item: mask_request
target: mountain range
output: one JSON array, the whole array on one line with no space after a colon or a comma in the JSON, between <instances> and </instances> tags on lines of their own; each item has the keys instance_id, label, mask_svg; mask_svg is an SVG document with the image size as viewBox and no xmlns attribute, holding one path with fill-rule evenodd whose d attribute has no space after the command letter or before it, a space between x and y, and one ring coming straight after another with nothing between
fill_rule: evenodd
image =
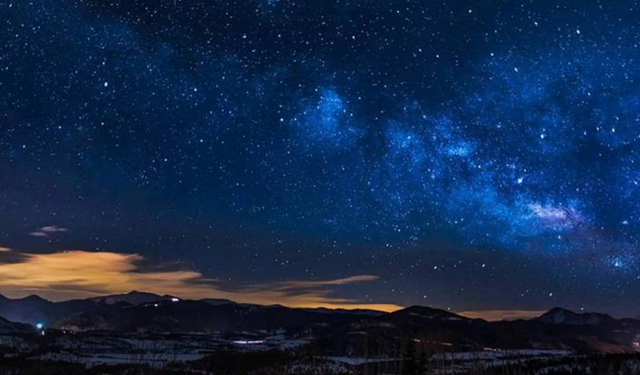
<instances>
[{"instance_id":1,"label":"mountain range","mask_svg":"<svg viewBox=\"0 0 640 375\"><path fill-rule=\"evenodd\" d=\"M0 333L16 333L33 331L36 324L41 323L48 329L78 332L105 332L128 333L144 332L180 334L189 333L257 336L281 331L289 337L312 337L322 346L334 348L344 346L347 341L370 337L380 345L393 342L403 337L435 345L468 349L554 349L614 353L636 351L640 337L640 319L616 319L608 315L595 313L578 313L557 307L534 319L496 322L468 318L443 310L420 306L414 306L390 313L368 310L343 310L291 308L279 305L267 306L236 303L232 301L215 299L183 300L173 296L139 292L131 293L60 302L52 302L37 296L15 299L0 296Z\"/></svg>"}]
</instances>

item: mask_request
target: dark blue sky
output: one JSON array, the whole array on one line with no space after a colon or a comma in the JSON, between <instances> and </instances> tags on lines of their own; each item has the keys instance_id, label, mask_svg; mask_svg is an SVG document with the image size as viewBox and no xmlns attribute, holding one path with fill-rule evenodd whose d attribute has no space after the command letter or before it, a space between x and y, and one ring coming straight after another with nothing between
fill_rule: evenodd
<instances>
[{"instance_id":1,"label":"dark blue sky","mask_svg":"<svg viewBox=\"0 0 640 375\"><path fill-rule=\"evenodd\" d=\"M379 278L354 285L340 283L327 294L361 303L423 304L459 310L542 310L556 305L637 316L640 299L639 234L640 224L640 77L637 21L640 14L636 1L515 1L219 0L73 0L9 1L0 1L0 130L0 245L21 254L49 254L72 249L130 254L137 253L154 266L194 270L216 280L216 288L233 291L241 285L307 280L334 280L363 274Z\"/></svg>"}]
</instances>

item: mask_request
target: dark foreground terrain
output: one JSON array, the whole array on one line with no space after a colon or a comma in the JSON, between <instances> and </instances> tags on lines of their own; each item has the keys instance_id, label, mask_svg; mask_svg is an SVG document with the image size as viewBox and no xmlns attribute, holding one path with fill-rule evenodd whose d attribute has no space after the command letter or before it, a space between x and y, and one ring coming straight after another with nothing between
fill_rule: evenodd
<instances>
[{"instance_id":1,"label":"dark foreground terrain","mask_svg":"<svg viewBox=\"0 0 640 375\"><path fill-rule=\"evenodd\" d=\"M37 360L14 357L0 359L0 374L43 375L73 374L102 375L118 374L159 375L197 374L262 375L302 374L317 375L375 374L417 375L438 374L497 375L527 375L531 374L566 375L588 374L597 375L629 375L640 374L640 356L635 354L623 354L568 356L542 356L512 355L480 360L474 358L456 359L446 355L427 357L421 354L419 358L404 356L400 359L381 362L371 359L367 361L354 359L324 357L298 351L269 351L256 353L238 352L223 352L207 355L200 360L186 363L182 362L168 363L161 366L142 363L120 364L103 364L88 366L84 363L68 361Z\"/></svg>"},{"instance_id":2,"label":"dark foreground terrain","mask_svg":"<svg viewBox=\"0 0 640 375\"><path fill-rule=\"evenodd\" d=\"M224 300L184 301L175 297L133 292L128 294L54 303L35 296L17 300L0 297L0 315L8 319L0 318L0 374L169 374L254 375L409 374L524 374L556 375L571 374L640 374L640 320L620 319L597 313L579 314L556 308L535 319L497 322L471 319L441 310L417 306L390 313L363 310L349 311L318 309L296 309L279 306L246 305Z\"/></svg>"}]
</instances>

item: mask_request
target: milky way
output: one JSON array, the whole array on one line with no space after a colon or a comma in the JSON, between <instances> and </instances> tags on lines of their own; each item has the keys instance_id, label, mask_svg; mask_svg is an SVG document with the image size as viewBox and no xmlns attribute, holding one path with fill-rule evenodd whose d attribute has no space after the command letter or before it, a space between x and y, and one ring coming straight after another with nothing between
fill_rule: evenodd
<instances>
[{"instance_id":1,"label":"milky way","mask_svg":"<svg viewBox=\"0 0 640 375\"><path fill-rule=\"evenodd\" d=\"M44 0L40 1L1 1L0 95L0 245L37 253L70 249L138 253L157 260L182 264L229 284L300 280L331 279L368 274L380 277L367 285L341 286L338 295L363 302L431 305L458 310L480 309L539 310L556 305L640 316L640 249L640 171L636 162L640 148L640 76L637 20L640 15L635 2L573 1L388 1L344 0L270 1Z\"/></svg>"}]
</instances>

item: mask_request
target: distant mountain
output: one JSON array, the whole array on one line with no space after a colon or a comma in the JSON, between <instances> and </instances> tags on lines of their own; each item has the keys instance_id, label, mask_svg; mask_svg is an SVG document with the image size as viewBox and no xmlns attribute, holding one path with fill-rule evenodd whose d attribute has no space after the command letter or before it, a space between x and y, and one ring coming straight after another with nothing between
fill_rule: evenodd
<instances>
[{"instance_id":1,"label":"distant mountain","mask_svg":"<svg viewBox=\"0 0 640 375\"><path fill-rule=\"evenodd\" d=\"M45 320L52 315L53 303L44 299L34 295L19 299L11 299L4 296L0 295L0 316L11 321L33 324Z\"/></svg>"},{"instance_id":2,"label":"distant mountain","mask_svg":"<svg viewBox=\"0 0 640 375\"><path fill-rule=\"evenodd\" d=\"M576 313L572 311L561 308L554 308L537 318L535 319L541 322L551 324L582 325L595 325L614 322L616 320L609 315L596 313Z\"/></svg>"},{"instance_id":3,"label":"distant mountain","mask_svg":"<svg viewBox=\"0 0 640 375\"><path fill-rule=\"evenodd\" d=\"M228 304L236 304L236 302L226 299L203 299L199 301L201 301L213 306L216 306Z\"/></svg>"},{"instance_id":4,"label":"distant mountain","mask_svg":"<svg viewBox=\"0 0 640 375\"><path fill-rule=\"evenodd\" d=\"M329 314L347 314L351 315L372 316L378 316L385 315L386 313L378 310L358 309L340 309L318 308L307 308L306 311Z\"/></svg>"},{"instance_id":5,"label":"distant mountain","mask_svg":"<svg viewBox=\"0 0 640 375\"><path fill-rule=\"evenodd\" d=\"M58 321L53 326L57 328L83 331L92 330L110 330L122 332L134 332L139 331L177 333L198 332L203 333L224 332L228 333L246 331L275 331L280 329L288 331L298 331L317 323L330 324L337 324L359 320L358 314L349 315L341 313L329 314L279 306L264 306L229 303L213 305L206 301L196 301L182 300L180 301L158 301L125 308L94 312L81 313Z\"/></svg>"},{"instance_id":6,"label":"distant mountain","mask_svg":"<svg viewBox=\"0 0 640 375\"><path fill-rule=\"evenodd\" d=\"M121 303L125 303L133 305L138 305L151 302L166 300L170 300L177 297L166 295L162 296L152 293L134 291L124 294L120 294L89 298L98 303L102 303L111 305Z\"/></svg>"},{"instance_id":7,"label":"distant mountain","mask_svg":"<svg viewBox=\"0 0 640 375\"><path fill-rule=\"evenodd\" d=\"M428 307L420 306L412 306L389 314L395 318L404 317L405 319L428 320L438 320L461 321L469 321L472 319L447 311Z\"/></svg>"},{"instance_id":8,"label":"distant mountain","mask_svg":"<svg viewBox=\"0 0 640 375\"><path fill-rule=\"evenodd\" d=\"M9 320L0 317L0 335L13 334L19 333L26 334L35 332L34 327L26 324L10 322Z\"/></svg>"},{"instance_id":9,"label":"distant mountain","mask_svg":"<svg viewBox=\"0 0 640 375\"><path fill-rule=\"evenodd\" d=\"M616 319L608 315L595 313L577 313L561 308L554 308L537 318L526 320L492 322L464 317L448 311L422 306L413 306L391 313L363 310L299 309L278 305L264 306L238 303L223 299L183 300L171 296L140 292L53 303L36 296L19 299L10 299L0 295L0 315L10 320L34 325L42 321L46 327L78 331L111 331L123 333L150 332L159 333L217 333L242 337L285 333L290 337L314 337L321 350L332 351L336 348L345 348L371 336L377 342L394 345L400 336L445 349L451 347L473 350L496 349L555 349L609 353L634 351L634 342L640 334L640 321L632 319ZM3 318L0 322L0 331L25 330L26 325L14 325Z\"/></svg>"},{"instance_id":10,"label":"distant mountain","mask_svg":"<svg viewBox=\"0 0 640 375\"><path fill-rule=\"evenodd\" d=\"M99 298L95 299L72 300L60 302L52 302L44 299L38 296L29 296L25 298L17 299L11 299L4 296L0 295L0 316L11 321L24 323L34 325L38 323L42 323L48 325L62 318L85 312L92 311L90 312L122 308L124 306L130 306L130 303L111 301L112 303L107 303Z\"/></svg>"},{"instance_id":11,"label":"distant mountain","mask_svg":"<svg viewBox=\"0 0 640 375\"><path fill-rule=\"evenodd\" d=\"M520 349L527 348L565 350L574 350L582 352L602 352L611 353L635 351L634 346L636 335L640 334L640 321L629 319L617 320L605 314L577 314L568 310L554 309L536 319L494 322L489 322L479 319L470 319L446 311L419 306L415 306L381 316L377 319L376 328L368 327L375 337L393 336L400 332L411 335L419 340L442 345L444 350L449 346L479 350L486 348L503 349Z\"/></svg>"},{"instance_id":12,"label":"distant mountain","mask_svg":"<svg viewBox=\"0 0 640 375\"><path fill-rule=\"evenodd\" d=\"M47 325L59 320L83 313L102 313L113 310L117 310L124 307L133 306L159 301L171 301L177 297L167 295L161 296L157 294L133 291L125 294L121 294L102 296L84 299L78 299L59 302L52 302L34 295L19 299L13 299L0 295L0 316L12 321L25 323L33 325L37 323L43 323Z\"/></svg>"}]
</instances>

